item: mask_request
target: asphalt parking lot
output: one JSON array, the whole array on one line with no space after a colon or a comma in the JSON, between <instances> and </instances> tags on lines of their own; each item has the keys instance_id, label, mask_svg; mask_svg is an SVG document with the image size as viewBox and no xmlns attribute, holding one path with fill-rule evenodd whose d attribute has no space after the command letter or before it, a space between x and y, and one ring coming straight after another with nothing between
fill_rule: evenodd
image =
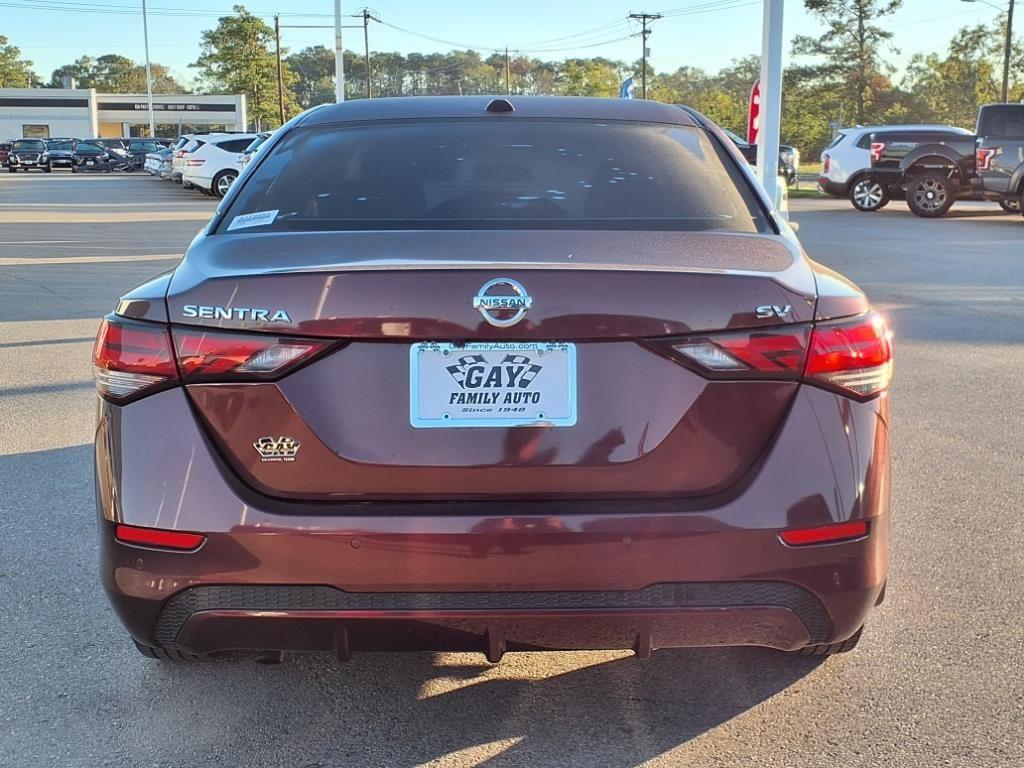
<instances>
[{"instance_id":1,"label":"asphalt parking lot","mask_svg":"<svg viewBox=\"0 0 1024 768\"><path fill-rule=\"evenodd\" d=\"M310 654L277 666L246 664L166 665L140 657L120 629L98 586L91 462L93 396L89 356L97 321L126 289L172 266L216 202L147 176L2 175L0 184L0 523L4 532L0 568L0 764L13 768L262 766L321 767L442 765L631 767L636 766L948 766L1024 766L1024 458L1020 438L1024 405L1024 220L984 204L960 204L946 220L921 221L896 202L877 214L856 214L845 201L801 200L792 203L802 240L812 256L858 281L889 316L896 337L897 373L893 393L894 465L892 563L887 602L873 614L858 650L824 663L756 649L661 651L643 663L624 653L508 654L497 667L472 654L357 655L348 663Z\"/></svg>"}]
</instances>

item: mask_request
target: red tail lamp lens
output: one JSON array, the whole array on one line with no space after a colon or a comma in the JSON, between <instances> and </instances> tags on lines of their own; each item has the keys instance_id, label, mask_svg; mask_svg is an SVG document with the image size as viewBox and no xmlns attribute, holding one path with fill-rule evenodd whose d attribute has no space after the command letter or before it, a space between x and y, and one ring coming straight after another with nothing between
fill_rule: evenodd
<instances>
[{"instance_id":1,"label":"red tail lamp lens","mask_svg":"<svg viewBox=\"0 0 1024 768\"><path fill-rule=\"evenodd\" d=\"M122 401L140 393L166 384L177 379L177 370L174 362L169 334L163 326L127 322L107 317L102 321L93 350L93 362L97 390L103 396L116 401Z\"/></svg>"},{"instance_id":2,"label":"red tail lamp lens","mask_svg":"<svg viewBox=\"0 0 1024 768\"><path fill-rule=\"evenodd\" d=\"M805 376L810 380L862 397L872 396L886 390L892 378L892 353L891 336L882 317L874 312L852 320L817 325L813 331Z\"/></svg>"},{"instance_id":3,"label":"red tail lamp lens","mask_svg":"<svg viewBox=\"0 0 1024 768\"><path fill-rule=\"evenodd\" d=\"M993 161L999 152L999 148L980 148L976 150L976 166L978 171L986 171L991 170Z\"/></svg>"},{"instance_id":4,"label":"red tail lamp lens","mask_svg":"<svg viewBox=\"0 0 1024 768\"><path fill-rule=\"evenodd\" d=\"M237 334L175 329L173 333L177 358L182 377L186 382L215 379L230 380L237 377L269 378L278 376L326 348L329 342L303 339L292 339L263 334Z\"/></svg>"},{"instance_id":5,"label":"red tail lamp lens","mask_svg":"<svg viewBox=\"0 0 1024 768\"><path fill-rule=\"evenodd\" d=\"M183 551L196 549L204 542L206 537L202 534L119 524L115 530L115 536L118 541L129 544Z\"/></svg>"},{"instance_id":6,"label":"red tail lamp lens","mask_svg":"<svg viewBox=\"0 0 1024 768\"><path fill-rule=\"evenodd\" d=\"M787 530L779 533L779 538L786 544L792 546L801 546L817 544L832 543L865 537L869 531L869 523L865 520L848 522L813 528Z\"/></svg>"},{"instance_id":7,"label":"red tail lamp lens","mask_svg":"<svg viewBox=\"0 0 1024 768\"><path fill-rule=\"evenodd\" d=\"M886 147L886 143L882 142L872 142L870 146L870 151L871 163L878 163Z\"/></svg>"}]
</instances>

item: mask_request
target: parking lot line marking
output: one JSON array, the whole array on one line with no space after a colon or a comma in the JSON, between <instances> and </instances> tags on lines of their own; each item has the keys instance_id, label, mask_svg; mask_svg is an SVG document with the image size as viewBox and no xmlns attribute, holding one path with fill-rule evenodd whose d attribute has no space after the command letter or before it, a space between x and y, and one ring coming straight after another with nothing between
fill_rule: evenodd
<instances>
[{"instance_id":1,"label":"parking lot line marking","mask_svg":"<svg viewBox=\"0 0 1024 768\"><path fill-rule=\"evenodd\" d=\"M0 267L11 266L28 266L117 262L130 262L172 260L181 260L182 254L123 255L105 256L83 256L34 258L28 257L0 258Z\"/></svg>"}]
</instances>

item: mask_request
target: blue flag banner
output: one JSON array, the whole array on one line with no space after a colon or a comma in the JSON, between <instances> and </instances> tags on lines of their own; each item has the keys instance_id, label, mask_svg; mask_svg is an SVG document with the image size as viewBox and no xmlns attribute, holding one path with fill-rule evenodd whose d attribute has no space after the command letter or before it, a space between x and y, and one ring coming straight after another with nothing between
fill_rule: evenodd
<instances>
[{"instance_id":1,"label":"blue flag banner","mask_svg":"<svg viewBox=\"0 0 1024 768\"><path fill-rule=\"evenodd\" d=\"M620 87L619 97L622 98L630 99L634 98L634 92L635 88L634 79L632 76L623 81Z\"/></svg>"}]
</instances>

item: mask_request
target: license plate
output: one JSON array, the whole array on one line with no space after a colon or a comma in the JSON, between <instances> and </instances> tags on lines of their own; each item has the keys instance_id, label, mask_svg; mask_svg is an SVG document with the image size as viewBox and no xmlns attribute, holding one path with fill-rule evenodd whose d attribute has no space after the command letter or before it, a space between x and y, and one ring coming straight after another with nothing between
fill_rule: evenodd
<instances>
[{"instance_id":1,"label":"license plate","mask_svg":"<svg viewBox=\"0 0 1024 768\"><path fill-rule=\"evenodd\" d=\"M95 164L95 161L91 160L88 160L86 164L89 166L91 166Z\"/></svg>"},{"instance_id":2,"label":"license plate","mask_svg":"<svg viewBox=\"0 0 1024 768\"><path fill-rule=\"evenodd\" d=\"M469 343L460 346L448 343L425 342L412 345L410 349L410 423L417 428L544 426L557 427L573 426L577 419L576 348L575 344L556 342L503 342Z\"/></svg>"}]
</instances>

